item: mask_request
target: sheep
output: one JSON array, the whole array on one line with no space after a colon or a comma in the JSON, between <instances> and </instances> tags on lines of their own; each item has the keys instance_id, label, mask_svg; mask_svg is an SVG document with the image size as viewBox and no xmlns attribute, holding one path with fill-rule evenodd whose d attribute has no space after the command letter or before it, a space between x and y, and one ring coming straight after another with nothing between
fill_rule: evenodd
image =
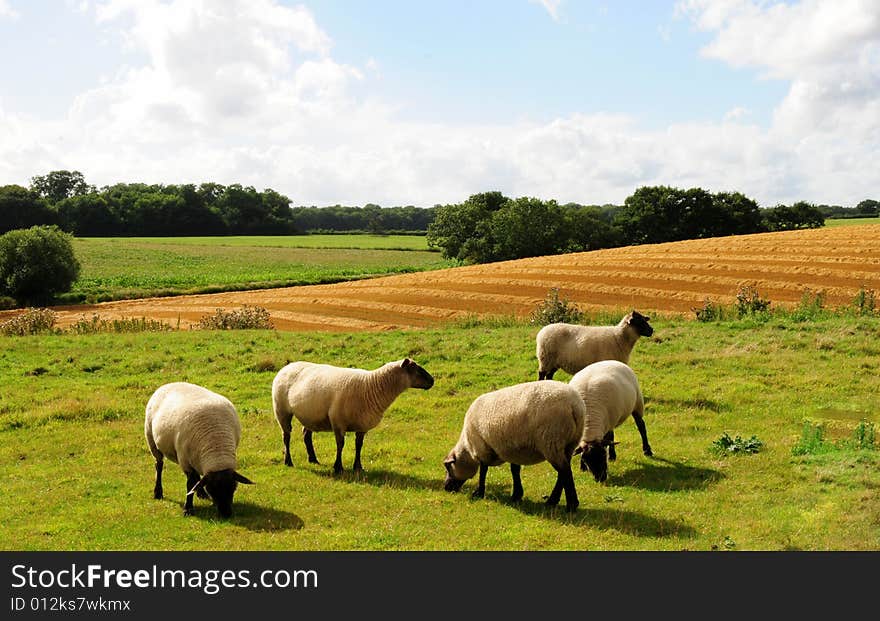
<instances>
[{"instance_id":1,"label":"sheep","mask_svg":"<svg viewBox=\"0 0 880 621\"><path fill-rule=\"evenodd\" d=\"M232 513L232 501L238 483L249 484L253 482L237 472L236 450L241 436L240 421L233 405L228 399L201 386L185 382L175 382L161 385L148 400L145 412L145 433L147 444L156 461L155 499L163 499L162 474L165 457L178 464L188 479L184 515L193 514L193 495L198 494L201 498L212 498L221 517L228 518Z\"/></svg>"},{"instance_id":2,"label":"sheep","mask_svg":"<svg viewBox=\"0 0 880 621\"><path fill-rule=\"evenodd\" d=\"M586 406L577 391L563 382L545 380L514 385L481 395L473 401L466 413L459 440L444 459L446 474L444 486L446 491L455 492L479 470L479 483L472 496L482 498L485 493L485 478L489 467L509 462L513 481L512 502L519 502L524 495L520 475L521 466L548 461L557 472L556 484L545 503L550 506L557 505L564 488L567 511L575 511L579 504L570 462L582 435Z\"/></svg>"},{"instance_id":3,"label":"sheep","mask_svg":"<svg viewBox=\"0 0 880 621\"><path fill-rule=\"evenodd\" d=\"M612 359L628 364L632 349L640 336L650 337L653 333L653 329L648 323L650 319L634 310L628 314L615 326L586 326L563 323L554 323L543 327L536 335L536 354L539 364L538 379L552 379L555 372L560 368L573 375L588 365L601 360Z\"/></svg>"},{"instance_id":4,"label":"sheep","mask_svg":"<svg viewBox=\"0 0 880 621\"><path fill-rule=\"evenodd\" d=\"M303 439L310 463L318 463L312 441L312 432L332 430L335 435L337 452L333 470L336 475L343 471L341 456L346 432L355 431L355 457L352 470L362 474L361 452L365 434L379 424L386 410L396 398L408 388L431 389L435 379L413 360L407 358L385 364L373 370L340 367L303 361L289 363L278 372L273 381L272 390L274 415L283 433L284 464L291 467L290 444L291 422L294 415L302 425Z\"/></svg>"},{"instance_id":5,"label":"sheep","mask_svg":"<svg viewBox=\"0 0 880 621\"><path fill-rule=\"evenodd\" d=\"M597 482L603 482L607 479L608 457L613 462L616 458L614 429L627 419L631 414L641 436L644 456L652 457L653 453L648 441L644 417L644 401L637 377L629 366L616 360L606 360L591 364L574 375L568 384L579 393L587 408L582 437L575 454L581 454L581 471L589 469ZM609 453L606 457L606 446Z\"/></svg>"}]
</instances>

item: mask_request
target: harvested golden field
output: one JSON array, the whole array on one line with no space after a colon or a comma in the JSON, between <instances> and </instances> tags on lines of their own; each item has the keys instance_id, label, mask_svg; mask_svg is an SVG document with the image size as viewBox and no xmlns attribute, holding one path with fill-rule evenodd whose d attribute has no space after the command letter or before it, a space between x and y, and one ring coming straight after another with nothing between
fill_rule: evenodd
<instances>
[{"instance_id":1,"label":"harvested golden field","mask_svg":"<svg viewBox=\"0 0 880 621\"><path fill-rule=\"evenodd\" d=\"M59 326L68 325L84 314L98 313L102 317L146 317L186 326L218 308L235 308L245 304L265 307L279 330L359 331L427 326L472 315L508 314L527 315L552 287L559 287L561 295L588 309L611 308L635 308L644 312L687 313L708 299L730 304L740 286L754 283L762 297L782 306L797 303L806 289L824 292L827 306L849 305L861 287L880 291L880 223L853 226L749 235L619 248L399 275L337 284L112 302L88 306L57 307Z\"/></svg>"}]
</instances>

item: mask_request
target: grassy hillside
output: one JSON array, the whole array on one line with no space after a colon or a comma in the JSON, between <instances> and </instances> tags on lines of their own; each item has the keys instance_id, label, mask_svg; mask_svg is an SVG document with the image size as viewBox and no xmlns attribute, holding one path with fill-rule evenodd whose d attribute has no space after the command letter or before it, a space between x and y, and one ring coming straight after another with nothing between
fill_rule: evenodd
<instances>
[{"instance_id":1,"label":"grassy hillside","mask_svg":"<svg viewBox=\"0 0 880 621\"><path fill-rule=\"evenodd\" d=\"M327 236L249 237L114 238L81 238L74 241L74 250L82 265L81 275L68 298L72 300L100 301L174 294L212 292L335 282L371 276L426 270L449 266L437 252L428 252L424 236Z\"/></svg>"},{"instance_id":2,"label":"grassy hillside","mask_svg":"<svg viewBox=\"0 0 880 621\"><path fill-rule=\"evenodd\" d=\"M571 550L859 550L880 548L879 450L857 450L850 439L862 419L876 424L880 389L880 318L834 317L802 322L776 316L765 322L700 323L675 319L654 319L655 337L640 340L631 358L647 400L647 430L656 458L643 457L635 425L629 420L617 431L618 455L605 486L576 471L581 507L573 516L541 504L556 478L548 464L523 467L524 502L509 504L510 476L507 467L490 468L485 500L472 500L473 479L456 495L442 491L443 457L457 439L465 409L482 392L535 378L534 327L505 321L477 322L443 329L346 334L288 333L270 331L153 333L80 336L0 337L0 455L5 499L0 507L1 549L398 550ZM314 434L320 465L308 464L297 433L292 444L294 468L283 467L281 435L271 411L270 386L276 370L289 361L301 359L368 368L409 355L435 375L436 385L429 391L408 390L392 405L380 426L367 434L363 453L366 478L331 476L334 447L332 433ZM153 462L143 438L143 407L157 385L178 379L200 383L233 399L243 422L239 469L258 484L238 488L233 520L221 522L207 501L197 500L195 517L183 518L184 477L175 464L166 463L165 501L152 500ZM715 453L711 448L725 434L764 443L758 453ZM344 454L345 468L351 469L354 441L349 437ZM824 424L824 443L807 432L816 424ZM792 455L804 436L806 454Z\"/></svg>"}]
</instances>

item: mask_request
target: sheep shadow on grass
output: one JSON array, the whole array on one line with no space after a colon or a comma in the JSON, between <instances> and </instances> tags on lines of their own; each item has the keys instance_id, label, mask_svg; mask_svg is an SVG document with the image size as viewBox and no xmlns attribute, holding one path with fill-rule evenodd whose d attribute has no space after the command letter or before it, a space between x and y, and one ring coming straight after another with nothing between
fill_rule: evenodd
<instances>
[{"instance_id":1,"label":"sheep shadow on grass","mask_svg":"<svg viewBox=\"0 0 880 621\"><path fill-rule=\"evenodd\" d=\"M565 510L564 498L557 507L548 507L545 503L526 498L516 503L512 503L507 499L498 501L508 504L525 514L552 519L567 524L601 530L611 529L630 535L644 537L675 537L694 538L698 533L693 527L681 521L664 519L629 510L588 506L593 500L581 498L581 503L576 512L570 513Z\"/></svg>"},{"instance_id":2,"label":"sheep shadow on grass","mask_svg":"<svg viewBox=\"0 0 880 621\"><path fill-rule=\"evenodd\" d=\"M697 467L666 459L655 457L649 461L641 462L634 467L619 473L615 473L613 465L609 470L607 485L614 487L632 487L654 491L664 491L673 492L677 491L705 489L715 482L725 477L720 471L708 468Z\"/></svg>"},{"instance_id":3,"label":"sheep shadow on grass","mask_svg":"<svg viewBox=\"0 0 880 621\"><path fill-rule=\"evenodd\" d=\"M442 470L436 478L428 478L382 469L370 469L360 474L347 469L338 475L330 471L315 471L315 473L326 478L346 483L368 484L377 487L389 487L402 489L413 488L419 488L429 490L442 491L444 480Z\"/></svg>"},{"instance_id":4,"label":"sheep shadow on grass","mask_svg":"<svg viewBox=\"0 0 880 621\"><path fill-rule=\"evenodd\" d=\"M233 515L227 520L220 520L215 507L207 504L195 506L193 515L189 519L195 518L210 521L223 521L236 526L240 526L255 532L268 532L288 530L301 530L304 526L304 521L294 513L274 508L264 507L247 501L241 502L235 501L233 505ZM184 505L180 505L182 511Z\"/></svg>"}]
</instances>

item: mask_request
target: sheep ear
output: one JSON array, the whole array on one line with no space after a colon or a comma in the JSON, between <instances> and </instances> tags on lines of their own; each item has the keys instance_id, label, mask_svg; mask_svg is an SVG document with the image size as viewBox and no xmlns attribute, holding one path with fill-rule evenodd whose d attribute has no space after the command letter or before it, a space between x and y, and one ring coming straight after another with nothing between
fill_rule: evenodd
<instances>
[{"instance_id":1,"label":"sheep ear","mask_svg":"<svg viewBox=\"0 0 880 621\"><path fill-rule=\"evenodd\" d=\"M406 368L412 365L413 361L408 358L404 358L401 364L401 368Z\"/></svg>"},{"instance_id":2,"label":"sheep ear","mask_svg":"<svg viewBox=\"0 0 880 621\"><path fill-rule=\"evenodd\" d=\"M233 476L234 480L244 484L254 484L254 482L245 477L239 473L234 471Z\"/></svg>"},{"instance_id":3,"label":"sheep ear","mask_svg":"<svg viewBox=\"0 0 880 621\"><path fill-rule=\"evenodd\" d=\"M202 476L195 486L187 493L187 496L190 496L196 493L204 487L207 478L207 474Z\"/></svg>"}]
</instances>

